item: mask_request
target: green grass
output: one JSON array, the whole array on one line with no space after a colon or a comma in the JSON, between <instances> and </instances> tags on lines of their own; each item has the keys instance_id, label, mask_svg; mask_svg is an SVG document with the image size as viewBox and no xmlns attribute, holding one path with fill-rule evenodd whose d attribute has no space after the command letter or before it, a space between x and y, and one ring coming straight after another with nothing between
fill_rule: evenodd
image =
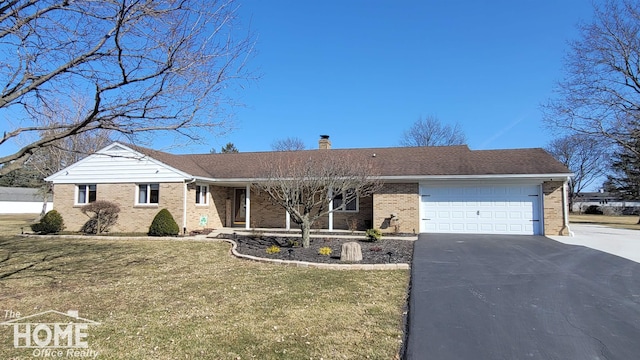
<instances>
[{"instance_id":1,"label":"green grass","mask_svg":"<svg viewBox=\"0 0 640 360\"><path fill-rule=\"evenodd\" d=\"M569 217L571 223L595 224L600 225L617 228L621 228L635 230L640 230L640 224L638 224L639 216L618 216L600 215L582 214L580 215L571 213Z\"/></svg>"},{"instance_id":2,"label":"green grass","mask_svg":"<svg viewBox=\"0 0 640 360\"><path fill-rule=\"evenodd\" d=\"M18 311L24 316L52 309L64 312L71 309L80 311L80 316L102 323L89 329L88 348L99 352L99 359L361 359L393 359L397 357L402 337L402 316L407 294L409 271L337 271L289 267L245 261L229 256L229 244L209 241L72 239L21 238L15 237L0 237L0 316L4 316L4 310ZM14 349L12 328L4 325L0 330L0 358L31 357L29 349Z\"/></svg>"}]
</instances>

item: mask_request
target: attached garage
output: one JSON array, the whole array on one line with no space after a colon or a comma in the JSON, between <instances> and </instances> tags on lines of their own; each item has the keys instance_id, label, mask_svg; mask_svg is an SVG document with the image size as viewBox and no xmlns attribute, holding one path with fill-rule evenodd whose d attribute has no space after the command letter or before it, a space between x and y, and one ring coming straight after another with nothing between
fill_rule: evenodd
<instances>
[{"instance_id":1,"label":"attached garage","mask_svg":"<svg viewBox=\"0 0 640 360\"><path fill-rule=\"evenodd\" d=\"M486 185L434 186L424 185L420 186L420 232L445 233L504 234L536 235L543 234L542 209L542 190L540 185L534 184L514 184L510 185Z\"/></svg>"}]
</instances>

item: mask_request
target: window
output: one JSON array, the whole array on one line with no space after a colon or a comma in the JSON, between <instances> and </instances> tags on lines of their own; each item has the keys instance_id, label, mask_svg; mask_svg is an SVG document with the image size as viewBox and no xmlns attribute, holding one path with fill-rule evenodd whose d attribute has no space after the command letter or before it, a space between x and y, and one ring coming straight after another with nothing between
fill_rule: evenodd
<instances>
[{"instance_id":1,"label":"window","mask_svg":"<svg viewBox=\"0 0 640 360\"><path fill-rule=\"evenodd\" d=\"M203 205L207 205L208 203L208 185L196 185L196 196L195 203L198 204Z\"/></svg>"},{"instance_id":2,"label":"window","mask_svg":"<svg viewBox=\"0 0 640 360\"><path fill-rule=\"evenodd\" d=\"M94 185L83 185L77 185L77 191L76 204L87 204L96 201L97 191L97 185L93 184Z\"/></svg>"},{"instance_id":3,"label":"window","mask_svg":"<svg viewBox=\"0 0 640 360\"><path fill-rule=\"evenodd\" d=\"M138 184L138 189L137 204L159 204L159 184Z\"/></svg>"},{"instance_id":4,"label":"window","mask_svg":"<svg viewBox=\"0 0 640 360\"><path fill-rule=\"evenodd\" d=\"M345 206L345 207L339 210L335 210L338 211L353 212L357 212L358 210L358 200L357 195L356 197L350 200ZM334 196L333 203L333 209L338 209L343 203L344 194L338 194ZM352 196L353 194L353 190L348 190L347 193L347 197Z\"/></svg>"}]
</instances>

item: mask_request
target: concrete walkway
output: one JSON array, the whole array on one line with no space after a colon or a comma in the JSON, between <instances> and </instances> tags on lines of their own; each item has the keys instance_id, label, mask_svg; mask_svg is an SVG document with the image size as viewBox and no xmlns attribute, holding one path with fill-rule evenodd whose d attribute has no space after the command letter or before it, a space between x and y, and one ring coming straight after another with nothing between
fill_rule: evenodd
<instances>
[{"instance_id":1,"label":"concrete walkway","mask_svg":"<svg viewBox=\"0 0 640 360\"><path fill-rule=\"evenodd\" d=\"M580 245L612 254L640 263L640 231L636 230L622 229L612 228L598 225L586 224L571 224L570 229L575 235L571 237L565 236L547 236L550 238L559 242L572 245Z\"/></svg>"},{"instance_id":2,"label":"concrete walkway","mask_svg":"<svg viewBox=\"0 0 640 360\"><path fill-rule=\"evenodd\" d=\"M216 229L213 232L206 236L210 238L216 237L220 234L235 234L243 235L259 233L265 236L301 236L301 231L297 229L288 230L269 228L258 228L254 229L236 228L225 227ZM351 239L356 238L366 238L365 232L361 231L352 232L348 230L336 230L330 231L313 229L310 234L311 238L322 238L326 237ZM392 234L383 234L382 240L389 239L414 241L418 239L418 235L411 235L395 236Z\"/></svg>"}]
</instances>

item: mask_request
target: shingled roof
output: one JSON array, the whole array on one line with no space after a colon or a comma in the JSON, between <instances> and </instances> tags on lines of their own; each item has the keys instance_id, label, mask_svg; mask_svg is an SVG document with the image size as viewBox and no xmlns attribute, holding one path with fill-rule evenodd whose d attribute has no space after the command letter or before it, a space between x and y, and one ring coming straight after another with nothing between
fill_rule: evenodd
<instances>
[{"instance_id":1,"label":"shingled roof","mask_svg":"<svg viewBox=\"0 0 640 360\"><path fill-rule=\"evenodd\" d=\"M133 149L177 169L196 177L218 179L253 179L267 172L265 168L276 161L291 159L302 160L326 156L340 158L348 157L358 161L368 159L376 168L379 176L388 177L490 175L571 175L570 170L541 148L497 150L470 150L466 145L431 147L403 147L313 150L274 152L251 152L208 154L189 154L179 155L128 145Z\"/></svg>"}]
</instances>

